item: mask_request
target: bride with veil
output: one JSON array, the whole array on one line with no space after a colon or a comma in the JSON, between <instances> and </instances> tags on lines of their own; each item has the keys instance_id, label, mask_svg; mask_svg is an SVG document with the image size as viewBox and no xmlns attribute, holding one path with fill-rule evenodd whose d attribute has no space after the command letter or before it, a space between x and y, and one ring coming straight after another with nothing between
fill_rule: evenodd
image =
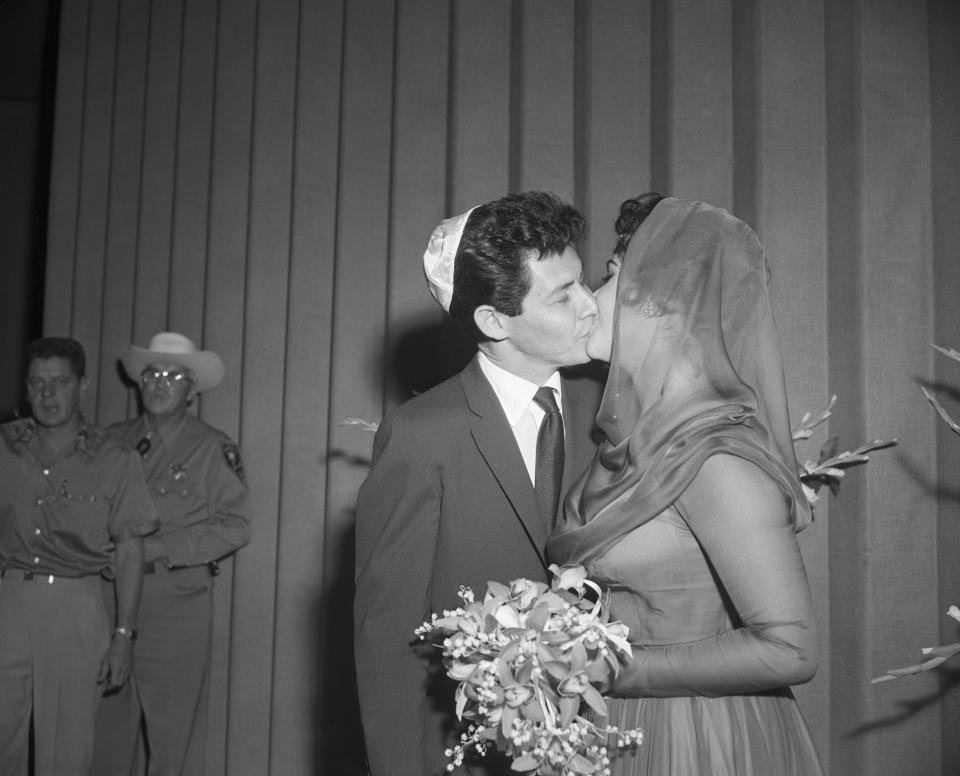
<instances>
[{"instance_id":1,"label":"bride with veil","mask_svg":"<svg viewBox=\"0 0 960 776\"><path fill-rule=\"evenodd\" d=\"M779 342L768 293L770 275L763 250L753 230L726 211L699 202L649 195L625 202L618 221L620 266L597 294L601 322L591 337L588 354L611 364L597 423L606 437L594 462L567 497L564 520L547 544L551 562L581 564L609 591L612 616L630 625L633 657L609 690L610 723L622 729L644 727L645 744L612 760L614 775L813 776L823 773L809 733L789 687L809 680L817 669L817 627L796 534L810 522L810 508L801 488L791 437Z\"/></svg>"}]
</instances>

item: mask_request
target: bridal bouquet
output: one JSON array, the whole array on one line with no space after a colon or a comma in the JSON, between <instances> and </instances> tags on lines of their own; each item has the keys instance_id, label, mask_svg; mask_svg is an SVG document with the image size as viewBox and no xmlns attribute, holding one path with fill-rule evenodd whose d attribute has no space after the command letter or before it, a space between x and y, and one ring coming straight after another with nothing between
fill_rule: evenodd
<instances>
[{"instance_id":1,"label":"bridal bouquet","mask_svg":"<svg viewBox=\"0 0 960 776\"><path fill-rule=\"evenodd\" d=\"M606 706L597 687L617 675L621 661L632 656L625 624L610 621L598 587L587 578L583 566L552 567L552 585L521 578L505 584L490 581L483 601L476 601L472 589L461 587L462 606L433 617L415 630L420 639L441 639L442 657L449 676L458 682L455 693L457 717L469 722L457 745L444 753L451 758L447 770L453 771L471 748L483 756L490 745L512 757L512 770L545 776L567 776L608 773L609 750L642 744L642 730L621 731L606 725ZM591 708L597 723L581 715Z\"/></svg>"}]
</instances>

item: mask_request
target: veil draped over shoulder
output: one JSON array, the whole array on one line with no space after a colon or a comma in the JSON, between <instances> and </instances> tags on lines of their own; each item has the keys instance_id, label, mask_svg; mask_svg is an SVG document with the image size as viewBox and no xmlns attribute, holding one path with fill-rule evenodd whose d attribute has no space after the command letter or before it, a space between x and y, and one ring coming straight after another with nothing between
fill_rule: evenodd
<instances>
[{"instance_id":1,"label":"veil draped over shoulder","mask_svg":"<svg viewBox=\"0 0 960 776\"><path fill-rule=\"evenodd\" d=\"M680 496L710 454L727 453L747 459L761 468L782 488L795 530L801 530L811 519L810 506L801 488L791 434L778 335L769 300L769 270L761 244L751 228L727 212L700 202L666 198L658 203L631 240L620 270L609 376L597 420L606 438L592 464L566 497L564 521L547 543L550 560L561 563L584 563L602 555L624 535L661 513Z\"/></svg>"}]
</instances>

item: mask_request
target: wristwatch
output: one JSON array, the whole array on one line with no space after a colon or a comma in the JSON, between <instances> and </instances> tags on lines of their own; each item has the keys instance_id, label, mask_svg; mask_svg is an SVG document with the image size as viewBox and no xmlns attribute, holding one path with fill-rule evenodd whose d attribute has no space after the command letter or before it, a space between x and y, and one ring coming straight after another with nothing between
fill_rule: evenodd
<instances>
[{"instance_id":1,"label":"wristwatch","mask_svg":"<svg viewBox=\"0 0 960 776\"><path fill-rule=\"evenodd\" d=\"M120 635L133 641L137 638L138 633L136 629L131 629L123 627L116 627L114 630L114 634Z\"/></svg>"}]
</instances>

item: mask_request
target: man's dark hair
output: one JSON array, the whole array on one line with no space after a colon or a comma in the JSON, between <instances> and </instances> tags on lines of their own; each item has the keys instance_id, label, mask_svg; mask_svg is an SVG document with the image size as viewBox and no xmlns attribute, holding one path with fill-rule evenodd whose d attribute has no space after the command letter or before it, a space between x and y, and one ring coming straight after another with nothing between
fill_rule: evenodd
<instances>
[{"instance_id":1,"label":"man's dark hair","mask_svg":"<svg viewBox=\"0 0 960 776\"><path fill-rule=\"evenodd\" d=\"M468 218L455 259L452 296L449 313L464 325L478 342L486 338L474 322L473 315L478 306L487 305L508 316L519 315L532 281L526 261L562 253L568 247L581 239L585 231L585 221L580 212L551 193L533 191L509 195L477 207Z\"/></svg>"},{"instance_id":2,"label":"man's dark hair","mask_svg":"<svg viewBox=\"0 0 960 776\"><path fill-rule=\"evenodd\" d=\"M25 360L27 370L34 360L39 359L44 360L57 357L65 359L71 366L72 370L76 377L81 378L85 377L85 352L83 346L77 341L71 338L53 337L44 337L33 340L27 345Z\"/></svg>"}]
</instances>

